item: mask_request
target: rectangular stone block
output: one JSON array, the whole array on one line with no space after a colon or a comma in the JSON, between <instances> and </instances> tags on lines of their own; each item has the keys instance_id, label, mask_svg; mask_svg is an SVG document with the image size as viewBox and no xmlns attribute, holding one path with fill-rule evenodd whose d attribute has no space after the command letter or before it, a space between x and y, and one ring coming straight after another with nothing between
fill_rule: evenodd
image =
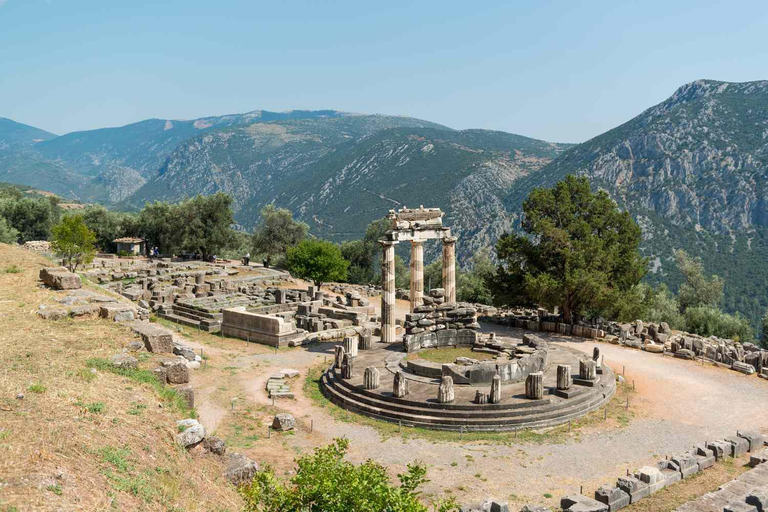
<instances>
[{"instance_id":1,"label":"rectangular stone block","mask_svg":"<svg viewBox=\"0 0 768 512\"><path fill-rule=\"evenodd\" d=\"M680 473L682 478L686 478L698 472L699 470L698 462L696 458L693 454L682 454L684 455L674 456L669 461L675 465Z\"/></svg>"},{"instance_id":2,"label":"rectangular stone block","mask_svg":"<svg viewBox=\"0 0 768 512\"><path fill-rule=\"evenodd\" d=\"M764 448L764 436L756 432L739 432L738 436L746 439L749 443L749 450L750 452Z\"/></svg>"},{"instance_id":3,"label":"rectangular stone block","mask_svg":"<svg viewBox=\"0 0 768 512\"><path fill-rule=\"evenodd\" d=\"M750 458L749 466L753 468L768 461L768 448L763 448L765 449L753 453Z\"/></svg>"},{"instance_id":4,"label":"rectangular stone block","mask_svg":"<svg viewBox=\"0 0 768 512\"><path fill-rule=\"evenodd\" d=\"M698 467L700 471L710 467L715 464L716 460L713 450L703 446L698 446L694 448L694 453L697 459Z\"/></svg>"},{"instance_id":5,"label":"rectangular stone block","mask_svg":"<svg viewBox=\"0 0 768 512\"><path fill-rule=\"evenodd\" d=\"M731 452L733 457L738 457L745 454L749 451L749 441L741 437L735 436L730 437L726 437L725 441L731 444L732 448Z\"/></svg>"},{"instance_id":6,"label":"rectangular stone block","mask_svg":"<svg viewBox=\"0 0 768 512\"><path fill-rule=\"evenodd\" d=\"M721 440L719 441L712 441L707 443L706 447L712 451L715 457L718 461L726 457L732 456L732 448L731 444Z\"/></svg>"},{"instance_id":7,"label":"rectangular stone block","mask_svg":"<svg viewBox=\"0 0 768 512\"><path fill-rule=\"evenodd\" d=\"M155 324L147 322L135 321L131 326L132 330L141 337L147 351L155 353L172 353L174 348L173 343L173 335L171 331Z\"/></svg>"},{"instance_id":8,"label":"rectangular stone block","mask_svg":"<svg viewBox=\"0 0 768 512\"><path fill-rule=\"evenodd\" d=\"M683 478L681 472L674 469L662 469L661 472L664 478L664 488L679 481Z\"/></svg>"},{"instance_id":9,"label":"rectangular stone block","mask_svg":"<svg viewBox=\"0 0 768 512\"><path fill-rule=\"evenodd\" d=\"M617 487L605 486L601 486L595 493L595 500L596 500L608 506L609 512L613 512L625 507L630 504L630 496L624 491Z\"/></svg>"},{"instance_id":10,"label":"rectangular stone block","mask_svg":"<svg viewBox=\"0 0 768 512\"><path fill-rule=\"evenodd\" d=\"M652 494L664 488L665 482L664 476L658 468L650 466L644 466L635 472L635 478L648 485L650 494Z\"/></svg>"},{"instance_id":11,"label":"rectangular stone block","mask_svg":"<svg viewBox=\"0 0 768 512\"><path fill-rule=\"evenodd\" d=\"M609 512L609 507L605 504L593 499L577 494L573 494L561 498L560 506L564 512Z\"/></svg>"},{"instance_id":12,"label":"rectangular stone block","mask_svg":"<svg viewBox=\"0 0 768 512\"><path fill-rule=\"evenodd\" d=\"M628 476L626 477L620 477L617 482L617 486L630 496L630 503L633 504L650 495L650 489L647 484L634 477Z\"/></svg>"},{"instance_id":13,"label":"rectangular stone block","mask_svg":"<svg viewBox=\"0 0 768 512\"><path fill-rule=\"evenodd\" d=\"M437 336L437 344L439 347L452 346L456 346L457 342L457 329L444 329L436 332Z\"/></svg>"}]
</instances>

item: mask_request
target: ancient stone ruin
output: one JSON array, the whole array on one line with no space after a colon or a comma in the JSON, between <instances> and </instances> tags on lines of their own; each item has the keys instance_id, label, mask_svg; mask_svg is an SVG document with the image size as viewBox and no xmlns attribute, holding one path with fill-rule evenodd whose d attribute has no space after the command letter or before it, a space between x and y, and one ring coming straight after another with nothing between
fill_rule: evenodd
<instances>
[{"instance_id":1,"label":"ancient stone ruin","mask_svg":"<svg viewBox=\"0 0 768 512\"><path fill-rule=\"evenodd\" d=\"M442 213L439 209L421 208L390 211L391 228L382 240L382 306L380 323L381 343L360 343L359 347L347 342L337 347L335 360L321 379L322 392L334 403L362 414L404 425L443 430L468 431L505 431L561 424L601 407L613 396L617 386L611 369L573 350L548 344L537 336L525 335L522 340L480 334L475 305L456 302L455 261L455 239L442 224ZM394 258L395 245L402 241L411 242L411 268L410 311L406 314L403 336L399 339L395 317ZM443 287L424 293L423 270L423 243L428 240L441 240L443 249ZM434 363L418 357L423 351L468 348L479 358L461 357L449 364Z\"/></svg>"}]
</instances>

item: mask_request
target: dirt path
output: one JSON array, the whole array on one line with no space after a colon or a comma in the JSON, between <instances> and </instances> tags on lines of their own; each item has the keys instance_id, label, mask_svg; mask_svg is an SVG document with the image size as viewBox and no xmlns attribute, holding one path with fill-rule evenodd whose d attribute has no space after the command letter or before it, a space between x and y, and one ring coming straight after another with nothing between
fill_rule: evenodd
<instances>
[{"instance_id":1,"label":"dirt path","mask_svg":"<svg viewBox=\"0 0 768 512\"><path fill-rule=\"evenodd\" d=\"M690 448L692 444L716 437L735 434L737 429L755 429L765 432L768 425L768 382L722 369L698 366L694 363L606 344L565 342L567 346L591 354L595 345L601 349L607 363L620 375L623 370L630 385L634 379L637 390L631 397L630 412L634 416L627 426L617 428L598 421L559 444L499 444L491 442L437 442L416 438L390 437L385 439L372 427L337 420L325 409L315 404L302 390L307 369L332 355L332 345L248 354L241 353L237 345L214 349L187 340L196 349L203 347L208 355L209 370L195 372L194 383L198 399L198 410L205 426L225 438L250 428L252 441L239 448L261 462L275 466L281 474L290 474L296 456L343 435L351 441L350 458L357 462L373 459L389 467L393 475L405 469L406 464L419 460L428 465L430 482L423 488L427 496L457 496L461 502L493 496L519 504L529 501L553 505L558 496L576 491L583 485L586 492L656 459ZM265 392L266 379L283 368L295 368L302 374L291 383L296 400L278 401L273 407ZM291 412L299 422L299 429L291 435L266 435L266 428L274 414L280 411ZM521 337L522 331L511 329L505 335ZM234 396L238 400L234 412L228 406Z\"/></svg>"}]
</instances>

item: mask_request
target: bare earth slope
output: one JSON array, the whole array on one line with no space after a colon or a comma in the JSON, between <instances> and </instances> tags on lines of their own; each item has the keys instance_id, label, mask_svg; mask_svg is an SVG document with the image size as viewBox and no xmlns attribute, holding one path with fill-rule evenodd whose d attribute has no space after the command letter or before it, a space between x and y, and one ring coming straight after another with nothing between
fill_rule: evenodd
<instances>
[{"instance_id":1,"label":"bare earth slope","mask_svg":"<svg viewBox=\"0 0 768 512\"><path fill-rule=\"evenodd\" d=\"M226 483L222 463L212 455L192 456L174 445L175 421L183 415L149 385L105 371L92 372L86 362L89 358L109 358L134 339L126 327L100 319L44 321L35 314L39 303L56 304L55 299L65 294L39 287L37 276L39 268L47 263L45 259L0 243L0 424L0 510L239 510L241 503L234 488ZM140 358L142 367L149 367L149 354L144 353ZM13 265L19 272L9 273Z\"/></svg>"}]
</instances>

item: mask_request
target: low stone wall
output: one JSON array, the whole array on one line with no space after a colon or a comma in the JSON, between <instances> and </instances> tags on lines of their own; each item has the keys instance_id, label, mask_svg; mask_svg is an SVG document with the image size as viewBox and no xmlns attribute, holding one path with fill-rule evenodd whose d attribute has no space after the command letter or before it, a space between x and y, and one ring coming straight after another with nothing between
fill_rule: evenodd
<instances>
[{"instance_id":1,"label":"low stone wall","mask_svg":"<svg viewBox=\"0 0 768 512\"><path fill-rule=\"evenodd\" d=\"M511 383L523 381L532 373L544 371L548 368L548 344L536 336L526 335L524 339L524 344L535 349L533 353L518 359L513 359L502 361L487 361L469 365L449 364L438 365L421 361L407 361L406 366L409 371L417 375L430 378L440 378L448 376L453 379L454 384L469 385L490 384L494 376L498 374L502 383ZM455 337L451 333L445 330L434 333L426 333L415 335L411 341L412 345L410 353L424 348L433 348L429 345L433 340L430 334L437 339L437 347L468 346L474 346L477 340L468 343L476 333L469 330L458 330ZM418 347L414 343L421 343ZM441 338L444 344L440 344Z\"/></svg>"},{"instance_id":2,"label":"low stone wall","mask_svg":"<svg viewBox=\"0 0 768 512\"><path fill-rule=\"evenodd\" d=\"M761 490L765 493L765 483L768 476L768 450L764 449L765 441L763 435L752 432L738 432L736 435L694 446L690 451L659 460L655 465L642 467L630 475L618 478L616 485L603 485L595 493L593 498L577 494L570 494L561 498L559 510L565 512L572 511L611 512L622 509L697 473L711 467L718 461L751 453L750 466L755 468L712 492L677 508L674 512L731 511L755 511L759 508L751 508L745 505L756 505L756 494ZM469 505L461 508L461 512L483 512L489 510L508 512L512 510L507 502L488 499L484 503ZM520 512L552 512L549 508L536 505L526 505Z\"/></svg>"},{"instance_id":3,"label":"low stone wall","mask_svg":"<svg viewBox=\"0 0 768 512\"><path fill-rule=\"evenodd\" d=\"M281 317L268 315L246 311L245 307L223 309L222 332L225 336L234 337L275 347L288 346L290 341L300 335L292 321L288 321Z\"/></svg>"}]
</instances>

